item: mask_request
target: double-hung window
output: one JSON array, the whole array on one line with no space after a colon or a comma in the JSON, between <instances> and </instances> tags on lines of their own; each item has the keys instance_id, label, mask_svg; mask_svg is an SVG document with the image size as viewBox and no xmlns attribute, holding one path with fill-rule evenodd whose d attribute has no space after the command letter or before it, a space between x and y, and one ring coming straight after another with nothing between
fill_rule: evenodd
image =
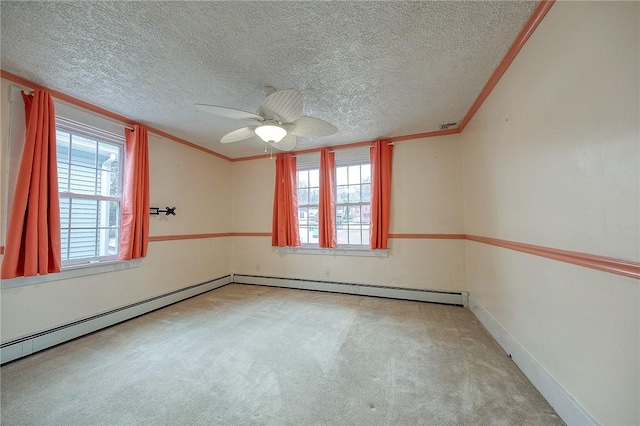
<instances>
[{"instance_id":1,"label":"double-hung window","mask_svg":"<svg viewBox=\"0 0 640 426\"><path fill-rule=\"evenodd\" d=\"M119 245L123 183L124 137L60 117L56 117L56 139L61 226L61 256L64 266L118 259Z\"/></svg>"},{"instance_id":2,"label":"double-hung window","mask_svg":"<svg viewBox=\"0 0 640 426\"><path fill-rule=\"evenodd\" d=\"M302 244L318 244L318 218L319 196L319 168L297 170L297 190L298 212L298 217L300 240Z\"/></svg>"},{"instance_id":3,"label":"double-hung window","mask_svg":"<svg viewBox=\"0 0 640 426\"><path fill-rule=\"evenodd\" d=\"M371 171L370 162L336 166L335 176L336 186L336 237L338 245L369 245L370 236L369 235L371 214Z\"/></svg>"},{"instance_id":4,"label":"double-hung window","mask_svg":"<svg viewBox=\"0 0 640 426\"><path fill-rule=\"evenodd\" d=\"M351 149L335 150L335 181L334 192L336 203L335 218L336 216L335 232L338 247L368 247L370 239L369 235L371 211L371 172L369 152L369 146ZM319 153L297 155L297 187L299 227L301 243L308 246L318 245L318 237Z\"/></svg>"},{"instance_id":5,"label":"double-hung window","mask_svg":"<svg viewBox=\"0 0 640 426\"><path fill-rule=\"evenodd\" d=\"M123 125L61 102L55 101L56 151L60 213L62 273L15 278L10 280L3 280L2 287L14 287L128 268L137 266L138 262L112 262L118 259L120 248L121 211L123 202L125 147L125 129ZM5 206L7 216L11 210L25 143L25 110L20 87L12 86L10 90L10 117L8 155L7 200Z\"/></svg>"}]
</instances>

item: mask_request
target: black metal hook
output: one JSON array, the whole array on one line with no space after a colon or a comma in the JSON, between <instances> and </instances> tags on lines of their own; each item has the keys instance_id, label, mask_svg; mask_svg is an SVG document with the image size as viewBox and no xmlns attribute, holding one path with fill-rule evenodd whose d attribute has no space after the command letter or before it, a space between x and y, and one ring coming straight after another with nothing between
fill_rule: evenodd
<instances>
[{"instance_id":1,"label":"black metal hook","mask_svg":"<svg viewBox=\"0 0 640 426\"><path fill-rule=\"evenodd\" d=\"M165 210L160 210L160 208L158 207L150 207L150 214L153 215L159 215L160 213L164 213L167 215L176 215L175 211L177 207L168 207L167 206Z\"/></svg>"}]
</instances>

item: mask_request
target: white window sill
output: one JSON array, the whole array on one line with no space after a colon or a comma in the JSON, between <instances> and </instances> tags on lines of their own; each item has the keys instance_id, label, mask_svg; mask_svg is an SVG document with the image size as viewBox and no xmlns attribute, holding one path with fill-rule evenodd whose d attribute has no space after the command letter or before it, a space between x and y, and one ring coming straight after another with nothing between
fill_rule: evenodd
<instances>
[{"instance_id":1,"label":"white window sill","mask_svg":"<svg viewBox=\"0 0 640 426\"><path fill-rule=\"evenodd\" d=\"M5 289L56 281L110 272L138 267L143 259L136 259L128 261L114 261L70 266L64 267L61 272L27 277L19 277L2 281L2 288Z\"/></svg>"},{"instance_id":2,"label":"white window sill","mask_svg":"<svg viewBox=\"0 0 640 426\"><path fill-rule=\"evenodd\" d=\"M385 258L389 258L389 250L387 249L373 250L369 248L357 248L353 247L345 248L322 248L311 246L302 246L300 247L274 247L273 251L279 254L301 254L308 255L343 256L372 257Z\"/></svg>"}]
</instances>

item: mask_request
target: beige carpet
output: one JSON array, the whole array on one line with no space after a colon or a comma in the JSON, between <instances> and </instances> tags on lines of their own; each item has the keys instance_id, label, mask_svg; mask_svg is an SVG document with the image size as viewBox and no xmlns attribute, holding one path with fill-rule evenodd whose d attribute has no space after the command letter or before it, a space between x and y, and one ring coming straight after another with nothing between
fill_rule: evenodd
<instances>
[{"instance_id":1,"label":"beige carpet","mask_svg":"<svg viewBox=\"0 0 640 426\"><path fill-rule=\"evenodd\" d=\"M230 285L1 367L1 412L3 425L46 424L252 425L419 425L549 425L562 423L553 410L471 314L463 308L415 302L243 285Z\"/></svg>"}]
</instances>

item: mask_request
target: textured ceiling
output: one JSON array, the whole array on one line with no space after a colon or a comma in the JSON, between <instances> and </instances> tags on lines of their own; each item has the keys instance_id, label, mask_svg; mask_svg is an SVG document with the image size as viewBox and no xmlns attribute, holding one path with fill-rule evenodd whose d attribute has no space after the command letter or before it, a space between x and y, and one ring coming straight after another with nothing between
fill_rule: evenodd
<instances>
[{"instance_id":1,"label":"textured ceiling","mask_svg":"<svg viewBox=\"0 0 640 426\"><path fill-rule=\"evenodd\" d=\"M138 121L233 158L261 154L264 146L252 140L224 145L218 142L223 135L241 126L233 120L215 117L193 107L197 103L214 104L254 112L264 99L263 86L300 89L304 96L304 115L314 116L335 124L339 133L325 138L299 138L298 149L346 143L439 130L439 124L462 119L499 63L534 8L537 2L511 1L435 2L70 2L14 2L1 1L1 69Z\"/></svg>"}]
</instances>

